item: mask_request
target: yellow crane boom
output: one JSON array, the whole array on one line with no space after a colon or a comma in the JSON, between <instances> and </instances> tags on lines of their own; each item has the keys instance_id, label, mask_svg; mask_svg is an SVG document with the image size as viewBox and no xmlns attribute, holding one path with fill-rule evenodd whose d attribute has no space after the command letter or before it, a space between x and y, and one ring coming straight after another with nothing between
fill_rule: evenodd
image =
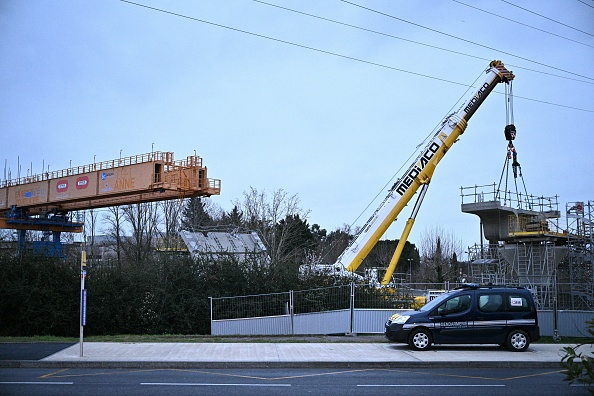
<instances>
[{"instance_id":1,"label":"yellow crane boom","mask_svg":"<svg viewBox=\"0 0 594 396\"><path fill-rule=\"evenodd\" d=\"M491 62L485 72L486 76L482 84L475 90L470 98L461 106L459 110L446 118L439 129L406 171L391 188L388 195L337 260L337 264L341 265L349 271L354 272L419 189L422 188L412 213L406 224L401 238L381 284L388 284L391 278L413 225L420 206L437 165L452 146L464 132L469 120L486 98L499 83L510 83L514 78L513 73L505 68L504 63L496 60Z\"/></svg>"}]
</instances>

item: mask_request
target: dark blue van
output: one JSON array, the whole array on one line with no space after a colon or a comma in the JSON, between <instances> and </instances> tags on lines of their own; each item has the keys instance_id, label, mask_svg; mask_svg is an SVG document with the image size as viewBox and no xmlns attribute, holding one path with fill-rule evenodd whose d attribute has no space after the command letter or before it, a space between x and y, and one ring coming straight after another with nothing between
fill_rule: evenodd
<instances>
[{"instance_id":1,"label":"dark blue van","mask_svg":"<svg viewBox=\"0 0 594 396\"><path fill-rule=\"evenodd\" d=\"M525 351L530 343L540 339L537 312L531 293L528 289L519 287L493 286L481 286L474 284L468 284L441 295L417 310L394 315L385 323L385 334L388 339L395 342L407 343L413 350L427 350L434 344L497 344L508 347L511 351Z\"/></svg>"}]
</instances>

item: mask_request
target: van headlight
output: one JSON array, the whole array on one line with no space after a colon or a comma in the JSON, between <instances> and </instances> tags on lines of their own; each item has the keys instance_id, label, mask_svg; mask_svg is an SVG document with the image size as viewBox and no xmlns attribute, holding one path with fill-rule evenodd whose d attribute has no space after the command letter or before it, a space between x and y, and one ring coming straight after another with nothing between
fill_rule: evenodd
<instances>
[{"instance_id":1,"label":"van headlight","mask_svg":"<svg viewBox=\"0 0 594 396\"><path fill-rule=\"evenodd\" d=\"M395 314L390 317L390 321L391 323L400 324L404 324L410 317L411 316L405 315Z\"/></svg>"}]
</instances>

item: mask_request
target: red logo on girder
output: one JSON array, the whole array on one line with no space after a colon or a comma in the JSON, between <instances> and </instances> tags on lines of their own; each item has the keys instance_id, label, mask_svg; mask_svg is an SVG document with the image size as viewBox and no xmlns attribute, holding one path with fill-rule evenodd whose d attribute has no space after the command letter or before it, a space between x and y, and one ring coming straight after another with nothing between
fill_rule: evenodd
<instances>
[{"instance_id":1,"label":"red logo on girder","mask_svg":"<svg viewBox=\"0 0 594 396\"><path fill-rule=\"evenodd\" d=\"M86 189L88 186L89 182L89 178L87 176L83 176L76 179L76 189L80 190L81 189Z\"/></svg>"},{"instance_id":2,"label":"red logo on girder","mask_svg":"<svg viewBox=\"0 0 594 396\"><path fill-rule=\"evenodd\" d=\"M56 188L58 192L63 192L67 191L68 187L68 180L62 180L58 181Z\"/></svg>"}]
</instances>

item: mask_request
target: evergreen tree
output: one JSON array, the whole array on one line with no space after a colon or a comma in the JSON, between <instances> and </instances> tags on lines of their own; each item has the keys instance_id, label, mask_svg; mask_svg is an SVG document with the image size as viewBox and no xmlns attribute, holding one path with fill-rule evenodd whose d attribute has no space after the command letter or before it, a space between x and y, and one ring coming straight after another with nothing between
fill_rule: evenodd
<instances>
[{"instance_id":1,"label":"evergreen tree","mask_svg":"<svg viewBox=\"0 0 594 396\"><path fill-rule=\"evenodd\" d=\"M192 230L204 227L212 226L215 223L213 219L206 209L206 202L203 201L201 197L192 197L187 200L182 213L181 228L184 230Z\"/></svg>"},{"instance_id":2,"label":"evergreen tree","mask_svg":"<svg viewBox=\"0 0 594 396\"><path fill-rule=\"evenodd\" d=\"M236 227L241 227L244 225L243 218L243 212L240 211L237 205L235 205L231 211L227 213L224 214L222 220L222 224L226 225L230 225Z\"/></svg>"},{"instance_id":3,"label":"evergreen tree","mask_svg":"<svg viewBox=\"0 0 594 396\"><path fill-rule=\"evenodd\" d=\"M290 257L300 263L304 260L306 254L311 251L314 251L317 245L317 239L307 223L307 220L302 220L298 214L288 215L282 220L276 225L276 231L279 236L275 239L283 245L278 247L282 257Z\"/></svg>"}]
</instances>

